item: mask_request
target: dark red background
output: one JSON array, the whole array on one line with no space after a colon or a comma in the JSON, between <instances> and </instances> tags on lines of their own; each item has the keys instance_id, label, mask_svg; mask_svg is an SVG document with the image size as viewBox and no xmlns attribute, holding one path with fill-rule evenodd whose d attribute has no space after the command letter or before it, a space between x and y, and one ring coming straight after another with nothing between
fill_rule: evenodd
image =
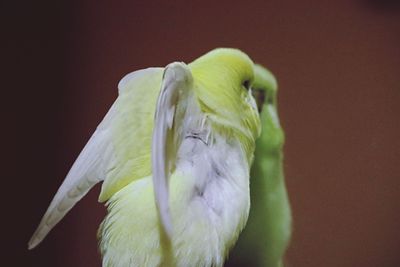
<instances>
[{"instance_id":1,"label":"dark red background","mask_svg":"<svg viewBox=\"0 0 400 267\"><path fill-rule=\"evenodd\" d=\"M290 266L309 267L400 266L400 155L399 126L400 104L400 9L397 1L258 1L193 3L189 1L175 2L91 1L40 2L1 4L1 24L5 29L2 40L3 64L3 154L5 158L2 175L2 252L6 254L4 266L100 266L96 245L96 230L104 214L103 206L97 203L98 186L76 206L35 251L26 251L26 244L68 169L116 97L118 80L126 73L150 66L163 66L175 60L190 61L215 47L237 47L248 53L253 59L269 67L276 75L280 84L279 102L280 116L286 131L285 166L288 187L294 215L294 235L287 257Z\"/></svg>"}]
</instances>

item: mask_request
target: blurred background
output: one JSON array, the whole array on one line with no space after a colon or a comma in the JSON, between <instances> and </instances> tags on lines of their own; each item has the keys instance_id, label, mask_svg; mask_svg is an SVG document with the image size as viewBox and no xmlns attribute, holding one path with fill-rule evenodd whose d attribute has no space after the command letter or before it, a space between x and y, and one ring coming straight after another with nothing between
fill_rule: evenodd
<instances>
[{"instance_id":1,"label":"blurred background","mask_svg":"<svg viewBox=\"0 0 400 267\"><path fill-rule=\"evenodd\" d=\"M294 234L286 259L290 267L309 267L400 266L400 104L400 6L398 1L359 0L347 1L246 1L200 2L178 1L84 1L30 1L1 4L2 45L3 115L3 134L2 201L2 261L7 266L100 266L97 249L96 230L105 213L104 205L97 203L99 186L90 192L51 233L37 249L28 252L27 243L62 180L80 151L117 96L117 83L128 72L151 66L163 66L177 60L189 62L215 47L234 47L242 49L256 61L269 67L279 80L279 110L282 123L286 131L285 164L286 180L294 215Z\"/></svg>"}]
</instances>

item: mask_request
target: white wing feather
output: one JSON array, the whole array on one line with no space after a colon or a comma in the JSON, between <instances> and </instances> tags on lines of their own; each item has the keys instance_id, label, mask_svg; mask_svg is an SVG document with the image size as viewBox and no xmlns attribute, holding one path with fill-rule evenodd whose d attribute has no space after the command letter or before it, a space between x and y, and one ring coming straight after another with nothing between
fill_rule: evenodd
<instances>
[{"instance_id":1,"label":"white wing feather","mask_svg":"<svg viewBox=\"0 0 400 267\"><path fill-rule=\"evenodd\" d=\"M168 65L164 72L160 94L158 98L156 109L152 143L152 167L153 181L156 203L163 228L168 237L171 237L172 231L172 227L168 203L169 199L168 181L171 170L174 168L177 146L175 139L177 133L174 132L174 121L176 118L176 112L178 108L179 101L184 101L192 86L192 76L190 70L184 63L175 62ZM176 122L179 124L182 122Z\"/></svg>"},{"instance_id":2,"label":"white wing feather","mask_svg":"<svg viewBox=\"0 0 400 267\"><path fill-rule=\"evenodd\" d=\"M105 177L106 163L109 159L111 152L109 147L110 143L109 125L114 115L114 106L112 106L100 125L98 127L74 163L62 184L55 195L39 225L28 244L28 248L31 249L37 246L49 232L65 215L91 188Z\"/></svg>"}]
</instances>

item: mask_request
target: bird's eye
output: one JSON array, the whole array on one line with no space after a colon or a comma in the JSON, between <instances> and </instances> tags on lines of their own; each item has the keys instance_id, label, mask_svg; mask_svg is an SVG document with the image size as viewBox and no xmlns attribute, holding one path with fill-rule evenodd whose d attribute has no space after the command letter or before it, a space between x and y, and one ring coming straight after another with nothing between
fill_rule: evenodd
<instances>
[{"instance_id":1,"label":"bird's eye","mask_svg":"<svg viewBox=\"0 0 400 267\"><path fill-rule=\"evenodd\" d=\"M245 80L242 84L244 88L248 91L250 90L250 81L249 80Z\"/></svg>"}]
</instances>

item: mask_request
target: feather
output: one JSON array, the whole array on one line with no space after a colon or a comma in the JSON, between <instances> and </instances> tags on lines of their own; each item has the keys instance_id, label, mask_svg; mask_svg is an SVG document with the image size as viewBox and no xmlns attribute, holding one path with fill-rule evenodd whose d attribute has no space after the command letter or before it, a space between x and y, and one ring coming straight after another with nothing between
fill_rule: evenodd
<instances>
[{"instance_id":1,"label":"feather","mask_svg":"<svg viewBox=\"0 0 400 267\"><path fill-rule=\"evenodd\" d=\"M160 94L157 103L154 121L154 126L152 144L152 168L154 189L157 206L162 225L168 237L171 237L172 232L172 228L168 202L169 201L168 188L168 180L176 158L176 147L178 147L174 140L176 140L175 136L180 134L173 129L177 130L174 124L180 125L181 121L175 121L179 104L185 104L188 93L192 88L192 76L190 71L184 63L175 62L168 65L164 71L162 84Z\"/></svg>"},{"instance_id":2,"label":"feather","mask_svg":"<svg viewBox=\"0 0 400 267\"><path fill-rule=\"evenodd\" d=\"M90 139L74 163L62 184L55 195L51 203L41 221L37 229L34 233L28 244L29 249L36 247L45 237L49 232L65 215L94 185L101 181L104 176L105 168L104 160L107 160L107 149L109 145L109 133L107 126L114 115L114 108L112 107L104 119Z\"/></svg>"}]
</instances>

